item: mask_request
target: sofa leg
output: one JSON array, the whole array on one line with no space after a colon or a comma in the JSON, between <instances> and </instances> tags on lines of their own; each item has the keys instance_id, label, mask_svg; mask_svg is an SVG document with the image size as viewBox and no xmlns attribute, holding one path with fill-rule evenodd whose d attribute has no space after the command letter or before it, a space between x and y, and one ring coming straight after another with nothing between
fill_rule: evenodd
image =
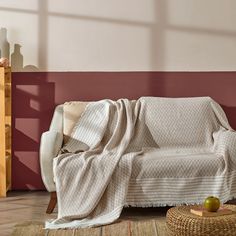
<instances>
[{"instance_id":1,"label":"sofa leg","mask_svg":"<svg viewBox=\"0 0 236 236\"><path fill-rule=\"evenodd\" d=\"M50 196L50 200L46 211L47 214L51 214L53 211L57 203L57 197L56 192L51 192Z\"/></svg>"}]
</instances>

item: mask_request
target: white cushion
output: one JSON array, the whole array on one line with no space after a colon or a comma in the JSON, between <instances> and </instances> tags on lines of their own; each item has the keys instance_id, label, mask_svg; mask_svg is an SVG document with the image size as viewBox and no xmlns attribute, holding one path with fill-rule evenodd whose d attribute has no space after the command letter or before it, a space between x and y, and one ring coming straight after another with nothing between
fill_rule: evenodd
<instances>
[{"instance_id":1,"label":"white cushion","mask_svg":"<svg viewBox=\"0 0 236 236\"><path fill-rule=\"evenodd\" d=\"M68 102L63 105L63 127L64 141L66 142L68 139L72 131L74 126L78 120L81 116L81 115L84 111L86 107L89 102L71 101L73 102Z\"/></svg>"}]
</instances>

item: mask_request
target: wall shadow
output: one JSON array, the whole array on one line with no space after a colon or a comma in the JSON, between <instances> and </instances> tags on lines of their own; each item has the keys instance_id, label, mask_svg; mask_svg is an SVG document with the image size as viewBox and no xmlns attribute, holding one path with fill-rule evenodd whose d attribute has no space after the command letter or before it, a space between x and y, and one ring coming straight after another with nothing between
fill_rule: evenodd
<instances>
[{"instance_id":1,"label":"wall shadow","mask_svg":"<svg viewBox=\"0 0 236 236\"><path fill-rule=\"evenodd\" d=\"M49 128L50 122L55 104L54 97L55 99L55 83L47 81L47 73L45 73L43 77L36 73L32 78L32 74L27 72L14 72L12 75L12 102L13 100L12 109L12 146L13 150L12 175L12 189L26 189L30 186L30 189L45 189L41 179L38 153L39 151L40 140L41 134ZM31 172L30 163L37 166L37 172ZM22 158L18 159L17 153L21 152ZM31 184L26 186L27 181L31 181ZM30 153L35 153L32 157ZM24 177L21 176L24 171ZM27 164L23 164L24 161Z\"/></svg>"},{"instance_id":2,"label":"wall shadow","mask_svg":"<svg viewBox=\"0 0 236 236\"><path fill-rule=\"evenodd\" d=\"M13 157L14 159L14 164L12 167L12 172L15 173L19 172L22 174L18 174L14 176L13 181L13 189L16 190L23 190L27 189L36 190L44 189L44 186L41 179L39 177L39 166L35 166L36 162L32 160L38 155L34 153L16 153L16 151Z\"/></svg>"}]
</instances>

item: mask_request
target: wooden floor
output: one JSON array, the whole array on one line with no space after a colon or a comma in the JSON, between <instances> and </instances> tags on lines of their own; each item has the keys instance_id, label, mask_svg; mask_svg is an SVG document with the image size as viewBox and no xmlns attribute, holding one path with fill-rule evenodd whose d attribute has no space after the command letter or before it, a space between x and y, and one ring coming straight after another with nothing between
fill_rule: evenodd
<instances>
[{"instance_id":1,"label":"wooden floor","mask_svg":"<svg viewBox=\"0 0 236 236\"><path fill-rule=\"evenodd\" d=\"M54 212L54 213L49 215L45 213L48 204L49 198L49 193L42 191L29 191L23 192L13 191L8 193L8 196L5 198L0 198L0 236L4 236L11 235L14 225L21 223L25 221L38 221L43 222L48 219L57 218L57 207ZM151 218L157 216L165 216L166 212L168 208L163 207L161 208L126 208L122 213L121 218L136 218ZM235 200L228 203L235 204L236 202Z\"/></svg>"},{"instance_id":2,"label":"wooden floor","mask_svg":"<svg viewBox=\"0 0 236 236\"><path fill-rule=\"evenodd\" d=\"M15 224L30 220L43 221L52 218L56 218L57 212L57 208L54 214L48 215L45 213L49 199L49 193L42 191L23 192L13 191L9 192L7 198L0 198L0 236L11 235L11 233Z\"/></svg>"},{"instance_id":3,"label":"wooden floor","mask_svg":"<svg viewBox=\"0 0 236 236\"><path fill-rule=\"evenodd\" d=\"M48 219L52 219L57 217L57 207L53 213L49 215L45 213L49 200L49 193L44 191L27 191L23 192L13 191L8 193L8 196L5 198L0 198L0 236L10 236L15 224L21 223L25 221L38 221L43 222ZM157 216L165 216L166 212L168 208L126 208L122 213L121 218L123 219L127 218L131 219L144 218L151 218Z\"/></svg>"}]
</instances>

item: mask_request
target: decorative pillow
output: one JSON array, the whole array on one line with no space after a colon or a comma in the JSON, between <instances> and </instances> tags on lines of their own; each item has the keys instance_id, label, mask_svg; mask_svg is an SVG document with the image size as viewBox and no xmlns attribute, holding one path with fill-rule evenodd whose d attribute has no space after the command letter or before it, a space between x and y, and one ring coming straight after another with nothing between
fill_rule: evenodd
<instances>
[{"instance_id":1,"label":"decorative pillow","mask_svg":"<svg viewBox=\"0 0 236 236\"><path fill-rule=\"evenodd\" d=\"M73 101L72 102L68 102L64 103L63 108L63 126L64 142L67 142L70 136L74 126L81 116L89 102Z\"/></svg>"}]
</instances>

